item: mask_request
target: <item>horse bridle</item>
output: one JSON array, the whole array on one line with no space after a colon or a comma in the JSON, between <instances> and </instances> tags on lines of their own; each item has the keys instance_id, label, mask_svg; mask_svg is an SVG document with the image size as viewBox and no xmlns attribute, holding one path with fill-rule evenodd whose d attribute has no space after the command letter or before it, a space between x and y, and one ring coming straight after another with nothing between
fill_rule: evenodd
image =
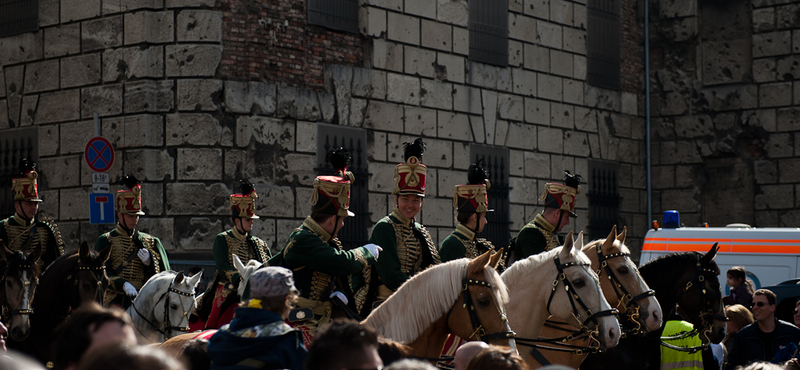
<instances>
[{"instance_id":1,"label":"horse bridle","mask_svg":"<svg viewBox=\"0 0 800 370\"><path fill-rule=\"evenodd\" d=\"M188 332L189 328L188 316L189 312L184 309L183 316L184 318L177 324L179 324L186 320L186 326L172 326L169 314L169 299L166 298L169 293L175 293L184 296L194 298L194 294L190 292L183 292L174 288L171 281L170 285L167 290L159 298L156 303L164 299L164 323L163 328L160 328L141 314L136 306L135 301L131 304L138 315L156 331L164 336L164 340L170 339L173 335L170 335L173 331ZM181 308L183 308L183 300L179 298L181 304Z\"/></svg>"},{"instance_id":2,"label":"horse bridle","mask_svg":"<svg viewBox=\"0 0 800 370\"><path fill-rule=\"evenodd\" d=\"M463 304L461 308L466 308L472 325L473 333L467 339L475 337L476 340L506 339L513 340L517 334L512 331L503 331L487 334L481 322L476 310L473 300L472 295L469 290L469 285L474 285L493 289L494 287L490 282L467 278L462 279ZM445 322L446 328L448 332L452 332L449 323L449 318L455 306L454 304L446 315ZM501 315L501 320L507 324L507 318L504 312L500 306L502 303L498 302L496 307Z\"/></svg>"},{"instance_id":3,"label":"horse bridle","mask_svg":"<svg viewBox=\"0 0 800 370\"><path fill-rule=\"evenodd\" d=\"M67 282L71 281L73 285L77 285L78 281L75 278L75 274L81 271L89 271L91 275L95 280L97 287L95 298L98 303L102 304L104 299L103 299L105 292L102 288L103 279L105 272L105 264L97 267L87 266L79 266L68 276ZM96 274L100 271L100 275Z\"/></svg>"},{"instance_id":4,"label":"horse bridle","mask_svg":"<svg viewBox=\"0 0 800 370\"><path fill-rule=\"evenodd\" d=\"M655 295L655 291L651 289L634 296L628 291L609 265L607 261L613 258L621 257L629 261L630 259L630 253L620 252L604 255L602 251L602 244L598 244L596 250L600 266L596 272L599 277L603 269L605 269L612 286L619 300L617 307L625 307L625 318L636 326L631 330L627 330L622 333L622 337L629 335L636 335L642 332L642 324L637 320L641 317L640 310L641 306L638 303L639 300L646 299ZM638 276L638 270L634 268Z\"/></svg>"},{"instance_id":5,"label":"horse bridle","mask_svg":"<svg viewBox=\"0 0 800 370\"><path fill-rule=\"evenodd\" d=\"M684 288L676 298L676 302L684 294L690 290L696 279L701 288L703 307L699 315L702 323L702 330L695 329L691 332L675 337L666 337L663 339L676 339L679 337L685 337L689 334L693 335L699 331L706 339L702 346L698 347L681 347L672 345L661 340L661 345L675 350L687 352L695 352L701 349L707 348L711 342L710 335L713 330L713 320L720 320L724 322L728 321L728 317L715 314L708 298L709 295L704 285L705 279L704 273L718 274L716 270L702 267L700 260L696 264L696 269L694 275L689 279Z\"/></svg>"},{"instance_id":6,"label":"horse bridle","mask_svg":"<svg viewBox=\"0 0 800 370\"><path fill-rule=\"evenodd\" d=\"M564 283L566 293L569 298L570 303L572 307L572 314L581 326L579 330L585 333L594 341L599 345L599 341L595 336L599 334L599 329L593 330L589 329L586 325L587 322L592 321L599 327L599 322L598 318L608 316L617 316L620 312L614 308L593 313L577 294L571 282L564 272L564 269L571 267L589 267L589 263L574 261L561 264L559 255L555 255L554 262L558 271L557 276L552 285L551 293L547 305L547 311L550 315L550 307L560 281ZM579 313L575 304L576 302L580 305L587 316L585 320L581 321L581 314Z\"/></svg>"},{"instance_id":7,"label":"horse bridle","mask_svg":"<svg viewBox=\"0 0 800 370\"><path fill-rule=\"evenodd\" d=\"M28 309L24 308L20 309L12 310L8 307L8 303L7 290L3 286L3 297L2 308L1 306L3 316L10 315L29 315L34 313L34 311L30 305L30 299L28 302ZM23 279L21 282L25 289L30 289L32 279ZM28 269L31 271L31 275L33 275L33 266L30 264L26 264L24 265L19 265L17 269ZM0 278L0 284L4 283L7 277L5 274Z\"/></svg>"}]
</instances>

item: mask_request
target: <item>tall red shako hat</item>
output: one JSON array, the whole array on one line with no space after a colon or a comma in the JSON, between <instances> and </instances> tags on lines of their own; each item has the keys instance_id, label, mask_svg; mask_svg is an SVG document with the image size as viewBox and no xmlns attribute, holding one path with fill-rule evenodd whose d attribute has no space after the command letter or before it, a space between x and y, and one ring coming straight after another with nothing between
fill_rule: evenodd
<instances>
[{"instance_id":1,"label":"tall red shako hat","mask_svg":"<svg viewBox=\"0 0 800 370\"><path fill-rule=\"evenodd\" d=\"M256 219L261 218L254 213L255 205L255 201L258 197L255 188L254 184L240 179L239 188L239 192L235 193L230 196L230 204L228 208L232 210L232 216L235 217Z\"/></svg>"},{"instance_id":2,"label":"tall red shako hat","mask_svg":"<svg viewBox=\"0 0 800 370\"><path fill-rule=\"evenodd\" d=\"M573 175L569 171L565 170L564 184L556 183L546 183L545 190L540 196L539 201L544 203L545 207L557 208L568 212L572 218L578 217L574 211L576 194L580 194L580 184L581 176L577 174Z\"/></svg>"},{"instance_id":3,"label":"tall red shako hat","mask_svg":"<svg viewBox=\"0 0 800 370\"><path fill-rule=\"evenodd\" d=\"M309 203L312 207L312 212L347 217L355 216L355 214L349 210L350 192L350 186L355 176L346 168L350 163L351 157L349 151L343 147L331 150L327 155L327 160L333 167L336 171L336 175L332 176L317 176L313 183L313 191Z\"/></svg>"},{"instance_id":4,"label":"tall red shako hat","mask_svg":"<svg viewBox=\"0 0 800 370\"><path fill-rule=\"evenodd\" d=\"M142 210L141 195L141 186L139 181L132 175L128 174L123 177L120 183L123 187L123 190L118 190L116 194L116 199L115 199L118 213L127 214L146 215Z\"/></svg>"},{"instance_id":5,"label":"tall red shako hat","mask_svg":"<svg viewBox=\"0 0 800 370\"><path fill-rule=\"evenodd\" d=\"M38 195L38 187L37 180L38 176L36 163L25 158L21 158L19 164L20 178L12 178L12 189L14 192L14 201L25 201L42 202Z\"/></svg>"},{"instance_id":6,"label":"tall red shako hat","mask_svg":"<svg viewBox=\"0 0 800 370\"><path fill-rule=\"evenodd\" d=\"M404 143L404 155L405 163L401 163L396 166L394 174L394 178L395 186L392 192L393 195L417 195L421 197L425 196L426 177L427 167L422 162L422 155L425 149L425 144L420 137L411 143Z\"/></svg>"},{"instance_id":7,"label":"tall red shako hat","mask_svg":"<svg viewBox=\"0 0 800 370\"><path fill-rule=\"evenodd\" d=\"M480 213L492 211L488 206L488 198L487 191L491 186L488 172L480 166L482 159L471 165L468 171L468 184L454 186L454 206L460 214L462 212L473 213Z\"/></svg>"}]
</instances>

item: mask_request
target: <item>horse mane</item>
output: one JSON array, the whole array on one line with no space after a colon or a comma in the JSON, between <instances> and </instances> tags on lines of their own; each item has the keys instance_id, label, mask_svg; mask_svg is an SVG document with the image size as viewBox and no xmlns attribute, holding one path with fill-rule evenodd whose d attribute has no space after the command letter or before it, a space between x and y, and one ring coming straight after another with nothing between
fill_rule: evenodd
<instances>
[{"instance_id":1,"label":"horse mane","mask_svg":"<svg viewBox=\"0 0 800 370\"><path fill-rule=\"evenodd\" d=\"M507 285L511 285L521 279L528 277L531 272L535 270L538 266L542 266L548 260L553 260L555 256L561 252L563 246L561 246L541 253L532 255L524 259L515 262L503 273L502 278ZM570 256L577 261L589 264L591 263L588 257L577 248L571 251ZM561 261L562 264L568 261Z\"/></svg>"},{"instance_id":2,"label":"horse mane","mask_svg":"<svg viewBox=\"0 0 800 370\"><path fill-rule=\"evenodd\" d=\"M462 281L466 276L470 259L463 258L433 266L407 280L393 295L377 308L364 320L363 324L375 329L379 336L392 339L403 344L407 344L418 338L428 327L448 312L461 294L462 286ZM484 272L488 282L495 284L504 303L508 301L508 293L505 285L497 272L492 267L487 267Z\"/></svg>"}]
</instances>

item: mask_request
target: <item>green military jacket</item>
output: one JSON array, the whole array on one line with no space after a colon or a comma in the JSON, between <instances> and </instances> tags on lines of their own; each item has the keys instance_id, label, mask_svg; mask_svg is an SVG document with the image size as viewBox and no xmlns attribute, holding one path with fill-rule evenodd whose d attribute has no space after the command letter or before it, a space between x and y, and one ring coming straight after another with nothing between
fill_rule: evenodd
<instances>
[{"instance_id":1,"label":"green military jacket","mask_svg":"<svg viewBox=\"0 0 800 370\"><path fill-rule=\"evenodd\" d=\"M300 292L300 297L316 301L323 301L328 299L322 294L329 292L329 288L336 278L345 278L344 284L349 284L347 278L352 274L359 272L376 261L376 257L364 247L360 247L345 251L337 238L333 238L320 226L311 217L307 217L301 226L291 233L283 250L277 255L271 259L269 264L273 266L282 266L293 270L295 285ZM345 288L345 292L349 291L349 286L338 288ZM352 303L352 297L348 297Z\"/></svg>"},{"instance_id":2,"label":"green military jacket","mask_svg":"<svg viewBox=\"0 0 800 370\"><path fill-rule=\"evenodd\" d=\"M376 266L381 283L393 292L410 277L432 265L441 262L437 249L427 229L421 224L402 216L396 208L391 214L378 221L374 227L369 241L383 248Z\"/></svg>"},{"instance_id":3,"label":"green military jacket","mask_svg":"<svg viewBox=\"0 0 800 370\"><path fill-rule=\"evenodd\" d=\"M559 246L558 240L554 231L555 227L546 220L541 214L537 214L533 221L527 224L521 229L516 238L515 245L516 260L520 260L532 255L537 254L555 248Z\"/></svg>"},{"instance_id":4,"label":"green military jacket","mask_svg":"<svg viewBox=\"0 0 800 370\"><path fill-rule=\"evenodd\" d=\"M12 251L22 250L27 253L33 252L38 246L42 246L42 256L39 262L42 272L51 263L56 259L64 254L64 243L56 223L48 219L40 220L36 220L33 222L25 221L20 215L16 214L0 221L0 240Z\"/></svg>"},{"instance_id":5,"label":"green military jacket","mask_svg":"<svg viewBox=\"0 0 800 370\"><path fill-rule=\"evenodd\" d=\"M112 251L106 265L106 272L111 280L106 295L106 305L119 295L124 294L123 286L125 282L129 282L139 291L148 279L159 272L169 270L170 266L166 253L159 239L148 234L134 230L132 235L128 235L128 232L118 223L115 229L103 234L97 239L95 248L98 252L110 247ZM137 255L138 249L145 248L150 252L151 262L149 266L145 266Z\"/></svg>"},{"instance_id":6,"label":"green military jacket","mask_svg":"<svg viewBox=\"0 0 800 370\"><path fill-rule=\"evenodd\" d=\"M265 264L267 264L271 256L267 243L260 238L245 234L239 233L235 227L219 234L215 238L213 248L213 252L216 268L216 276L215 280L219 283L225 284L228 289L234 289L234 285L237 285L240 279L239 273L233 266L233 254L237 255L244 264L247 264L249 260L253 259Z\"/></svg>"},{"instance_id":7,"label":"green military jacket","mask_svg":"<svg viewBox=\"0 0 800 370\"><path fill-rule=\"evenodd\" d=\"M483 238L476 238L476 234L465 225L459 223L456 228L443 242L439 252L442 262L445 262L466 257L472 259L490 250L497 251L491 242ZM501 258L497 270L501 272L505 270L505 258ZM506 253L502 249L500 252Z\"/></svg>"}]
</instances>

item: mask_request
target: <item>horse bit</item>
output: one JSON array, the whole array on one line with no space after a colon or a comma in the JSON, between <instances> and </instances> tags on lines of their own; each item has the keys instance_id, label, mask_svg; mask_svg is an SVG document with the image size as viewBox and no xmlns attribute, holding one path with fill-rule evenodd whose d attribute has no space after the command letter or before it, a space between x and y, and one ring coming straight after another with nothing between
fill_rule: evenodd
<instances>
[{"instance_id":1,"label":"horse bit","mask_svg":"<svg viewBox=\"0 0 800 370\"><path fill-rule=\"evenodd\" d=\"M514 331L504 331L488 334L486 333L478 315L471 295L469 289L469 285L474 285L493 289L494 287L490 282L479 280L464 278L462 281L462 289L464 297L462 308L467 309L472 327L474 331L467 339L474 337L478 340L505 339L513 340L516 335ZM454 307L451 307L446 316L445 323L448 331L452 332L449 325L449 319ZM501 321L507 324L507 318L502 309L498 305L498 310L501 315Z\"/></svg>"},{"instance_id":2,"label":"horse bit","mask_svg":"<svg viewBox=\"0 0 800 370\"><path fill-rule=\"evenodd\" d=\"M602 251L602 245L598 244L596 250L600 264L600 268L596 272L599 277L604 268L606 273L619 300L617 307L625 307L625 315L628 320L636 326L633 330L624 331L621 336L623 338L629 334L636 335L642 332L642 324L637 320L641 317L640 310L641 306L637 302L655 295L655 291L650 289L636 296L632 296L619 279L608 264L607 260L618 257L622 257L629 261L630 253L620 252L604 255ZM638 270L634 268L638 275Z\"/></svg>"}]
</instances>

